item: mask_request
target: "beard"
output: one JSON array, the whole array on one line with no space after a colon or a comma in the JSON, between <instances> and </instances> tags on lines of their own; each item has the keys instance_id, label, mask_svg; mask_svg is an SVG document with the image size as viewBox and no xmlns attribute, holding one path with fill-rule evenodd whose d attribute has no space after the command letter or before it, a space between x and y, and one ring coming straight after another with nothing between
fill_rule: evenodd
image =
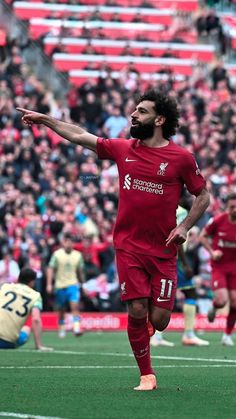
<instances>
[{"instance_id":1,"label":"beard","mask_svg":"<svg viewBox=\"0 0 236 419\"><path fill-rule=\"evenodd\" d=\"M152 137L154 133L154 124L152 123L144 124L138 123L137 125L131 126L130 131L131 136L134 138L140 139L141 140L145 140Z\"/></svg>"}]
</instances>

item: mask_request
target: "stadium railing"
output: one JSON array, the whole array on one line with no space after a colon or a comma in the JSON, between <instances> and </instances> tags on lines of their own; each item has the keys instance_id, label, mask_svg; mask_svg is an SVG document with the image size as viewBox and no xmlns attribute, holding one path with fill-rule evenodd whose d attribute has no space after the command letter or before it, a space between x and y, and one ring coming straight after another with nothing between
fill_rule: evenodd
<instances>
[{"instance_id":1,"label":"stadium railing","mask_svg":"<svg viewBox=\"0 0 236 419\"><path fill-rule=\"evenodd\" d=\"M181 59L181 60L173 58L154 58L146 57L124 56L115 56L95 55L73 54L55 53L53 56L53 62L57 70L62 71L68 71L72 69L83 69L88 63L92 63L101 64L108 61L110 67L114 70L121 70L126 64L133 63L138 71L143 72L143 71L150 72L160 71L163 67L168 68L173 72L177 74L190 75L192 74L193 67L196 65L196 61L191 59Z\"/></svg>"},{"instance_id":2,"label":"stadium railing","mask_svg":"<svg viewBox=\"0 0 236 419\"><path fill-rule=\"evenodd\" d=\"M189 11L191 12L197 10L199 6L199 1L197 0L158 0L158 8L161 9L174 9L182 11ZM142 1L140 0L116 0L117 4L123 7L141 7ZM83 5L89 6L90 5L94 6L95 4L98 8L99 5L104 5L105 1L106 0L80 0L80 4ZM149 0L149 4L150 2L155 8L157 5L157 0ZM43 1L41 0L31 0L32 3L40 3ZM66 4L65 0L60 1L62 2L55 2L58 3L62 3Z\"/></svg>"},{"instance_id":3,"label":"stadium railing","mask_svg":"<svg viewBox=\"0 0 236 419\"><path fill-rule=\"evenodd\" d=\"M170 43L160 42L162 43L155 42L151 42L129 41L128 46L131 48L134 55L142 56L143 51L148 48L148 49L153 56L161 57L167 50L172 53L175 58L182 58L186 59L193 58L206 62L210 61L214 58L215 52L215 46L211 45L193 44L184 44L169 42ZM107 40L100 40L92 39L89 44L94 48L98 50L100 54L108 55L120 55L127 45L127 41ZM88 42L87 40L74 38L62 38L59 43L66 49L62 51L64 52L78 54L82 53ZM59 41L58 37L46 37L44 40L44 49L46 54L50 55L55 47L58 46Z\"/></svg>"}]
</instances>

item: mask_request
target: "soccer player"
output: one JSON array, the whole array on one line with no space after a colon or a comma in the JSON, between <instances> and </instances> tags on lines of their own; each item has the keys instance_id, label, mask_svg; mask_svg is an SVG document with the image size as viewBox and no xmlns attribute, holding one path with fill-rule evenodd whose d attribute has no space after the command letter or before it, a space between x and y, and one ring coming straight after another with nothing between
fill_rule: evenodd
<instances>
[{"instance_id":1,"label":"soccer player","mask_svg":"<svg viewBox=\"0 0 236 419\"><path fill-rule=\"evenodd\" d=\"M51 294L53 290L53 280L55 276L54 289L55 287L55 298L59 313L59 337L63 339L66 335L65 326L65 312L68 303L73 317L73 332L76 337L82 335L79 310L80 290L78 280L82 283L84 280L84 274L83 269L84 265L82 253L73 249L73 242L70 234L66 233L62 240L62 246L53 253L49 262L49 266L47 270L47 290L48 294Z\"/></svg>"},{"instance_id":2,"label":"soccer player","mask_svg":"<svg viewBox=\"0 0 236 419\"><path fill-rule=\"evenodd\" d=\"M59 121L49 116L21 108L16 109L23 113L22 121L29 126L33 123L44 124L68 140L97 152L99 158L114 160L118 166L120 186L118 214L114 231L114 244L116 252L117 267L120 284L121 299L128 303L128 338L140 371L140 383L134 390L154 390L157 386L156 377L151 365L150 348L150 333L164 330L169 322L174 303L176 287L176 256L178 246L186 240L188 230L193 226L209 205L209 194L206 188L206 183L202 176L194 158L188 151L177 145L171 139L178 126L179 111L175 99L154 90L150 90L141 95L131 116L131 136L135 139L103 139L87 132L81 127ZM176 228L176 213L183 184L195 198L191 209L183 222Z\"/></svg>"},{"instance_id":3,"label":"soccer player","mask_svg":"<svg viewBox=\"0 0 236 419\"><path fill-rule=\"evenodd\" d=\"M42 310L42 299L40 294L33 289L36 277L36 272L28 268L24 268L19 272L18 283L3 283L0 287L0 349L13 349L25 344L28 341L30 333L30 327L24 324L31 313L32 317L32 327L36 350L49 351L53 349L51 348L43 346L41 342L41 333L42 329L41 322L40 310Z\"/></svg>"},{"instance_id":4,"label":"soccer player","mask_svg":"<svg viewBox=\"0 0 236 419\"><path fill-rule=\"evenodd\" d=\"M226 211L219 215L211 219L201 232L201 241L203 245L209 252L211 256L212 272L212 288L214 292L213 306L208 313L208 318L209 322L213 322L216 315L217 309L222 308L229 302L229 311L226 323L226 330L222 337L222 344L226 346L233 346L232 334L236 320L236 192L228 195L226 202Z\"/></svg>"}]
</instances>

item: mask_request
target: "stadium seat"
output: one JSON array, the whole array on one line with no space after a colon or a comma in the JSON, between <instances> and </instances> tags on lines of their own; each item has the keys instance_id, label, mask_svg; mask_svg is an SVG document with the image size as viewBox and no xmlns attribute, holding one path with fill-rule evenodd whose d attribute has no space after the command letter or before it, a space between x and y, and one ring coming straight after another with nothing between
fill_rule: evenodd
<instances>
[{"instance_id":1,"label":"stadium seat","mask_svg":"<svg viewBox=\"0 0 236 419\"><path fill-rule=\"evenodd\" d=\"M198 0L160 0L162 1L158 1L158 8L161 9L173 9L185 11L195 11L199 8L199 4ZM141 0L116 0L116 3L123 7L139 7L141 3ZM96 4L94 0L80 0L80 4L88 6L89 5L102 5L104 4L104 0L96 0ZM40 3L43 1L41 0L31 0L32 3ZM156 4L156 0L149 0L153 5L154 7ZM67 4L65 0L62 1L62 3ZM61 3L61 2L56 1L58 2L56 3Z\"/></svg>"},{"instance_id":2,"label":"stadium seat","mask_svg":"<svg viewBox=\"0 0 236 419\"><path fill-rule=\"evenodd\" d=\"M82 19L86 19L90 14L96 10L100 10L99 11L103 19L109 21L116 12L122 21L130 23L137 13L141 13L144 22L164 24L165 25L169 25L172 23L172 19L175 14L175 10L165 9L148 9L129 7L111 7L101 6L98 8L96 6L68 5L56 3L54 4L25 2L27 1L19 2L20 1L14 3L14 11L17 17L24 20L28 20L32 18L47 18L52 13L57 12L58 18L62 18L65 16L73 16L74 13L79 13Z\"/></svg>"},{"instance_id":3,"label":"stadium seat","mask_svg":"<svg viewBox=\"0 0 236 419\"><path fill-rule=\"evenodd\" d=\"M100 71L82 70L70 70L69 73L69 81L74 85L79 87L89 80L97 81L99 77L103 78L107 76L105 72ZM165 74L159 74L157 73L153 74L149 72L148 73L142 72L141 77L142 80L165 80L169 77ZM173 79L174 79L175 85L178 86L178 84L184 80L184 76L182 75L175 75ZM112 71L111 73L111 77L115 79L119 79L121 77L121 73L118 71Z\"/></svg>"},{"instance_id":4,"label":"stadium seat","mask_svg":"<svg viewBox=\"0 0 236 419\"><path fill-rule=\"evenodd\" d=\"M66 72L72 69L83 69L90 63L103 64L108 58L109 66L114 70L121 70L130 63L134 64L136 69L140 72L158 72L165 68L167 68L174 73L178 74L187 75L191 75L193 67L196 63L195 60L188 59L162 58L139 57L123 56L111 56L97 55L71 54L57 53L53 55L53 62L57 70Z\"/></svg>"},{"instance_id":5,"label":"stadium seat","mask_svg":"<svg viewBox=\"0 0 236 419\"><path fill-rule=\"evenodd\" d=\"M158 24L147 24L133 23L101 22L93 21L85 23L81 21L72 21L68 20L64 21L60 19L54 19L32 18L30 21L30 34L33 39L37 38L48 33L59 35L62 28L69 30L73 33L73 36L80 36L84 27L94 32L95 37L98 30L102 30L103 36L106 38L117 38L117 31L119 31L119 36L127 37L132 39L141 33L145 33L152 40L162 32L165 26Z\"/></svg>"},{"instance_id":6,"label":"stadium seat","mask_svg":"<svg viewBox=\"0 0 236 419\"><path fill-rule=\"evenodd\" d=\"M147 48L154 57L161 57L167 50L172 53L174 57L184 59L194 58L207 63L213 59L215 52L215 46L211 45L193 44L170 43L160 42L162 43L154 42L144 42L130 41L128 45L132 50L133 54L141 56L144 51ZM109 55L120 55L127 44L127 41L105 40L100 40L93 39L89 42L100 54ZM60 41L64 52L75 54L81 54L88 43L86 39L64 38ZM44 42L45 50L46 54L50 55L55 47L58 46L58 37L45 37Z\"/></svg>"}]
</instances>

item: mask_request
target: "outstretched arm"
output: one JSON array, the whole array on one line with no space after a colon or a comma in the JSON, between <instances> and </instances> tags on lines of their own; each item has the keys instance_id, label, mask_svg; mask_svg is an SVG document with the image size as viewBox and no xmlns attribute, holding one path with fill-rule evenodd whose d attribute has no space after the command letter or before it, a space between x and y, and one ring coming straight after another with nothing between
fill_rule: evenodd
<instances>
[{"instance_id":1,"label":"outstretched arm","mask_svg":"<svg viewBox=\"0 0 236 419\"><path fill-rule=\"evenodd\" d=\"M166 241L167 247L171 243L181 244L185 242L187 237L187 233L190 228L195 224L205 211L209 204L209 192L204 188L196 198L194 201L189 213L185 219L174 229L170 233Z\"/></svg>"},{"instance_id":2,"label":"outstretched arm","mask_svg":"<svg viewBox=\"0 0 236 419\"><path fill-rule=\"evenodd\" d=\"M69 141L79 145L83 146L92 150L96 152L97 136L89 133L85 130L79 126L61 121L54 118L48 115L28 110L27 109L18 107L16 110L22 113L22 120L26 125L30 126L35 123L36 124L42 124L48 127L61 136Z\"/></svg>"}]
</instances>

